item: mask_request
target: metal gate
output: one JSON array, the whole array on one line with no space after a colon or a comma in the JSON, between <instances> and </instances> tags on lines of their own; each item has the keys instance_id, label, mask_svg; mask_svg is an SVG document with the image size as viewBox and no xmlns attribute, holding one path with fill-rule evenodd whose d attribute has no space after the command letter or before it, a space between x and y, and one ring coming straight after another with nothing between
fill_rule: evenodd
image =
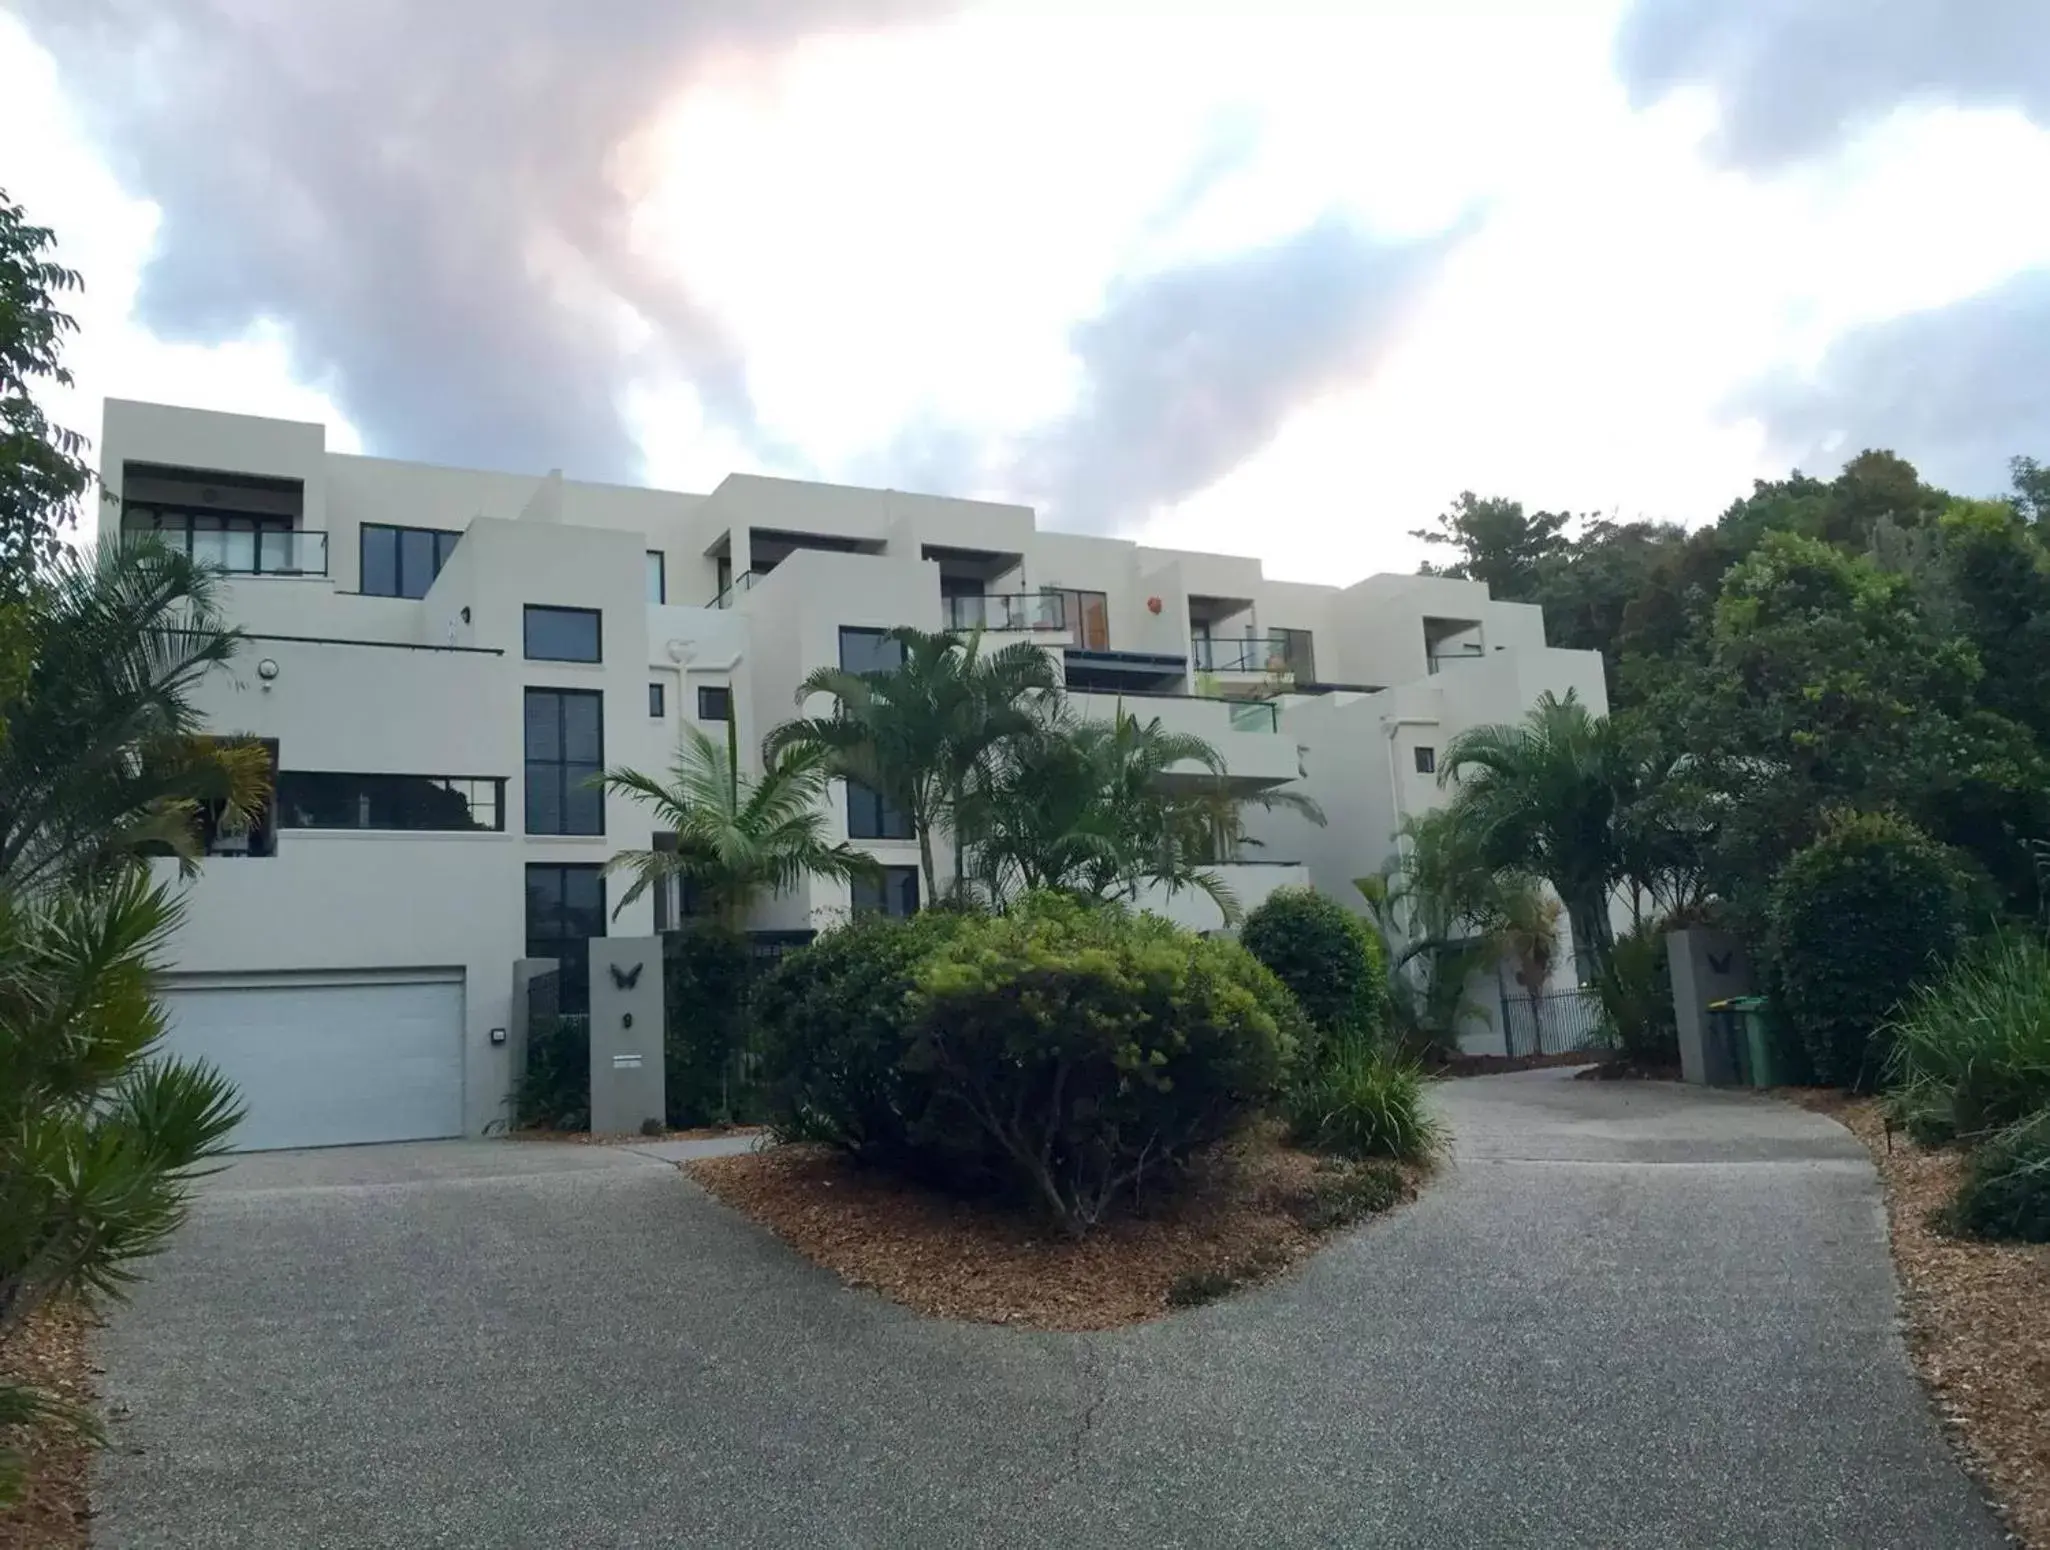
<instances>
[{"instance_id":1,"label":"metal gate","mask_svg":"<svg viewBox=\"0 0 2050 1550\"><path fill-rule=\"evenodd\" d=\"M1502 992L1506 1052L1511 1056L1545 1055L1606 1049L1615 1042L1597 990L1584 987L1532 996Z\"/></svg>"}]
</instances>

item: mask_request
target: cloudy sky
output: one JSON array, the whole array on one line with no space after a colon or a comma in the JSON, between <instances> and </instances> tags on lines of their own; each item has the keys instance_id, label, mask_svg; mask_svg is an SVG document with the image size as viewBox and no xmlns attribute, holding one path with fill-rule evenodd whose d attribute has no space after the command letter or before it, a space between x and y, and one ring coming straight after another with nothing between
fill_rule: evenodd
<instances>
[{"instance_id":1,"label":"cloudy sky","mask_svg":"<svg viewBox=\"0 0 2050 1550\"><path fill-rule=\"evenodd\" d=\"M736 468L1027 500L1054 526L1264 556L1273 575L1335 581L1415 563L1411 529L1468 487L1545 506L1704 521L1761 475L1832 469L1863 445L1891 445L1956 489L1997 490L2009 454L2050 451L2050 9L2044 0L1368 0L1321 6L903 0L0 0L0 184L50 226L89 285L65 418L91 432L104 394L327 421L341 449L705 490Z\"/></svg>"}]
</instances>

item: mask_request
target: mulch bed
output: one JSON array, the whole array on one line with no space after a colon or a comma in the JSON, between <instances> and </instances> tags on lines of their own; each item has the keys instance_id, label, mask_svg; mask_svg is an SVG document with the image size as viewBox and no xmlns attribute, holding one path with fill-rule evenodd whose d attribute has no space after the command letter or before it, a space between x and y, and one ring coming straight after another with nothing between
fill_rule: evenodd
<instances>
[{"instance_id":1,"label":"mulch bed","mask_svg":"<svg viewBox=\"0 0 2050 1550\"><path fill-rule=\"evenodd\" d=\"M747 1155L693 1162L685 1170L701 1185L843 1279L931 1316L1056 1331L1100 1330L1158 1317L1177 1304L1283 1273L1306 1258L1332 1229L1320 1233L1300 1220L1322 1194L1344 1181L1351 1168L1279 1146L1269 1133L1234 1143L1206 1161L1174 1195L1075 1241L1041 1222L990 1204L965 1202L864 1169L830 1148L792 1145ZM1406 1169L1397 1182L1402 1199L1413 1196L1422 1172Z\"/></svg>"},{"instance_id":2,"label":"mulch bed","mask_svg":"<svg viewBox=\"0 0 2050 1550\"><path fill-rule=\"evenodd\" d=\"M654 1135L644 1135L638 1132L595 1134L585 1131L552 1130L540 1128L515 1130L507 1133L510 1140L589 1145L615 1145L646 1141L703 1140L756 1135L762 1132L762 1126L709 1126L684 1129L665 1129Z\"/></svg>"},{"instance_id":3,"label":"mulch bed","mask_svg":"<svg viewBox=\"0 0 2050 1550\"><path fill-rule=\"evenodd\" d=\"M1654 1064L1628 1058L1619 1057L1605 1060L1579 1073L1575 1080L1607 1081L1612 1080L1647 1080L1679 1082L1683 1080L1682 1069L1677 1065Z\"/></svg>"},{"instance_id":4,"label":"mulch bed","mask_svg":"<svg viewBox=\"0 0 2050 1550\"><path fill-rule=\"evenodd\" d=\"M28 1471L27 1496L11 1510L0 1511L0 1550L78 1550L87 1545L89 1528L88 1480L92 1445L69 1433L46 1429L25 1439ZM87 1317L70 1306L50 1306L34 1315L0 1355L0 1375L59 1396L75 1405L90 1406L93 1398L87 1342L92 1325ZM7 1440L20 1447L25 1440L17 1436Z\"/></svg>"},{"instance_id":5,"label":"mulch bed","mask_svg":"<svg viewBox=\"0 0 2050 1550\"><path fill-rule=\"evenodd\" d=\"M1865 1143L1885 1184L1894 1256L1902 1280L1909 1345L1948 1431L1994 1495L2005 1503L2010 1526L2028 1545L2050 1550L2050 1245L2008 1245L1950 1236L1931 1224L1932 1214L1948 1204L1964 1169L1961 1153L1920 1149L1897 1131L1889 1139L1878 1101L1817 1090L1791 1089L1785 1095L1842 1123Z\"/></svg>"},{"instance_id":6,"label":"mulch bed","mask_svg":"<svg viewBox=\"0 0 2050 1550\"><path fill-rule=\"evenodd\" d=\"M1513 1056L1460 1054L1447 1056L1434 1068L1437 1074L1452 1077L1462 1077L1511 1073L1529 1070L1591 1065L1609 1058L1603 1050Z\"/></svg>"}]
</instances>

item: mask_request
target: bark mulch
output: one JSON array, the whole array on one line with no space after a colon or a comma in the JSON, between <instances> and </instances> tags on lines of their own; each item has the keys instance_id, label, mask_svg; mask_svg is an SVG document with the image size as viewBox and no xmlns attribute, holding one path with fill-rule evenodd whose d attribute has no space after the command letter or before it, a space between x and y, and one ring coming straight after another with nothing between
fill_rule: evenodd
<instances>
[{"instance_id":1,"label":"bark mulch","mask_svg":"<svg viewBox=\"0 0 2050 1550\"><path fill-rule=\"evenodd\" d=\"M0 1510L0 1550L76 1550L87 1545L89 1524L88 1479L92 1445L67 1431L45 1429L26 1436L7 1436L6 1441L22 1448L27 1457L28 1480L25 1498L12 1509ZM73 1307L50 1306L35 1314L0 1354L0 1377L52 1393L76 1405L90 1408L93 1398L87 1343L92 1321Z\"/></svg>"},{"instance_id":2,"label":"bark mulch","mask_svg":"<svg viewBox=\"0 0 2050 1550\"><path fill-rule=\"evenodd\" d=\"M1558 1053L1509 1056L1457 1054L1445 1057L1437 1073L1449 1077L1463 1077L1511 1073L1531 1070L1595 1065L1610 1058L1605 1050L1583 1050Z\"/></svg>"},{"instance_id":3,"label":"bark mulch","mask_svg":"<svg viewBox=\"0 0 2050 1550\"><path fill-rule=\"evenodd\" d=\"M606 1134L594 1134L587 1131L552 1130L535 1128L509 1131L508 1138L515 1141L589 1145L612 1145L654 1140L706 1140L759 1134L764 1127L754 1125L697 1127L685 1129L665 1129L650 1135L634 1132Z\"/></svg>"},{"instance_id":4,"label":"bark mulch","mask_svg":"<svg viewBox=\"0 0 2050 1550\"><path fill-rule=\"evenodd\" d=\"M858 1286L932 1316L1057 1331L1092 1331L1133 1323L1283 1272L1302 1261L1353 1212L1331 1203L1363 1177L1362 1170L1288 1149L1263 1134L1234 1143L1200 1165L1181 1189L1076 1241L1046 1224L992 1204L958 1200L860 1167L830 1148L799 1145L687 1164L689 1175L718 1198L760 1222L802 1254ZM1413 1197L1422 1170L1365 1165L1389 1180L1397 1200Z\"/></svg>"},{"instance_id":5,"label":"bark mulch","mask_svg":"<svg viewBox=\"0 0 2050 1550\"><path fill-rule=\"evenodd\" d=\"M1878 1101L1813 1090L1789 1090L1786 1096L1843 1124L1865 1143L1885 1184L1894 1256L1901 1276L1910 1348L1948 1430L1978 1474L2005 1505L2010 1527L2030 1546L2050 1550L2050 1246L1997 1244L1949 1235L1931 1223L1932 1214L1947 1205L1963 1172L1964 1158L1956 1151L1919 1149L1897 1130L1889 1140Z\"/></svg>"}]
</instances>

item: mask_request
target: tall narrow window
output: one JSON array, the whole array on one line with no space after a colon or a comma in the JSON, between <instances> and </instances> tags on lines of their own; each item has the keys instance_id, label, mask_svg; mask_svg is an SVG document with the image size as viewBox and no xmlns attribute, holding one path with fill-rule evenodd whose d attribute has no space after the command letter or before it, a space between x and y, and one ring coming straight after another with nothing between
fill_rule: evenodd
<instances>
[{"instance_id":1,"label":"tall narrow window","mask_svg":"<svg viewBox=\"0 0 2050 1550\"><path fill-rule=\"evenodd\" d=\"M594 781L603 769L602 696L596 691L528 688L525 697L525 827L528 834L603 835L603 798Z\"/></svg>"},{"instance_id":2,"label":"tall narrow window","mask_svg":"<svg viewBox=\"0 0 2050 1550\"><path fill-rule=\"evenodd\" d=\"M1435 747L1428 745L1417 745L1414 750L1414 764L1416 772L1420 774L1434 774L1436 769L1435 758Z\"/></svg>"},{"instance_id":3,"label":"tall narrow window","mask_svg":"<svg viewBox=\"0 0 2050 1550\"><path fill-rule=\"evenodd\" d=\"M661 719L666 713L666 700L665 685L660 682L651 682L648 687L649 714L651 718Z\"/></svg>"},{"instance_id":4,"label":"tall narrow window","mask_svg":"<svg viewBox=\"0 0 2050 1550\"><path fill-rule=\"evenodd\" d=\"M907 840L915 837L909 817L886 800L880 793L857 781L848 780L846 784L848 833L850 838Z\"/></svg>"},{"instance_id":5,"label":"tall narrow window","mask_svg":"<svg viewBox=\"0 0 2050 1550\"><path fill-rule=\"evenodd\" d=\"M662 550L647 550L646 555L646 575L647 601L652 604L666 604L666 556Z\"/></svg>"},{"instance_id":6,"label":"tall narrow window","mask_svg":"<svg viewBox=\"0 0 2050 1550\"><path fill-rule=\"evenodd\" d=\"M575 1015L589 1012L589 939L605 935L605 885L600 866L587 864L531 864L526 867L526 957L557 959L561 971L559 1010Z\"/></svg>"}]
</instances>

